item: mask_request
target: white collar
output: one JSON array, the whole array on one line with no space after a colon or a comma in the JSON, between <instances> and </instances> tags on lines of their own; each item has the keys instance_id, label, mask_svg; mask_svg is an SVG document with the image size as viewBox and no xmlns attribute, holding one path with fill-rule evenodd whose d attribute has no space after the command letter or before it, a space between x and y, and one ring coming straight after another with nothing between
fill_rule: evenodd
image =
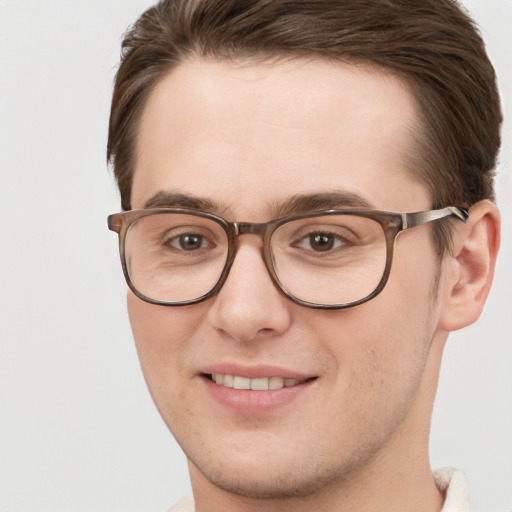
<instances>
[{"instance_id":1,"label":"white collar","mask_svg":"<svg viewBox=\"0 0 512 512\"><path fill-rule=\"evenodd\" d=\"M443 468L433 472L435 482L440 491L445 492L445 501L441 512L470 512L469 493L469 486L465 475L461 470L457 470L453 468Z\"/></svg>"}]
</instances>

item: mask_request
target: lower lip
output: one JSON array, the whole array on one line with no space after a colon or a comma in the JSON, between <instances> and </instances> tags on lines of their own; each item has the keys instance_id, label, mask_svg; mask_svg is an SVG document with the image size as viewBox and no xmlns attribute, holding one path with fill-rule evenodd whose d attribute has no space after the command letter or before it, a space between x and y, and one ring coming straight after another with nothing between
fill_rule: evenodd
<instances>
[{"instance_id":1,"label":"lower lip","mask_svg":"<svg viewBox=\"0 0 512 512\"><path fill-rule=\"evenodd\" d=\"M240 390L216 384L207 377L202 378L210 395L219 403L239 413L246 414L259 414L277 409L290 403L308 390L314 382L313 379L301 383L297 385L274 390L257 391L251 390Z\"/></svg>"}]
</instances>

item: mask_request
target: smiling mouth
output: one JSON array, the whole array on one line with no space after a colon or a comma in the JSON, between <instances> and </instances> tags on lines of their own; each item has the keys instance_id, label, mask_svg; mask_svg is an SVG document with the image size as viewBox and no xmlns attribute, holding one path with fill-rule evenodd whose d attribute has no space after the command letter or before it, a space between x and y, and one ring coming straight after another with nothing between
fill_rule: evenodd
<instances>
[{"instance_id":1,"label":"smiling mouth","mask_svg":"<svg viewBox=\"0 0 512 512\"><path fill-rule=\"evenodd\" d=\"M233 388L239 390L253 390L257 391L278 390L283 388L296 386L315 379L314 377L302 380L292 379L286 379L282 377L254 378L253 379L239 376L226 374L207 374L205 376L218 385L229 388Z\"/></svg>"}]
</instances>

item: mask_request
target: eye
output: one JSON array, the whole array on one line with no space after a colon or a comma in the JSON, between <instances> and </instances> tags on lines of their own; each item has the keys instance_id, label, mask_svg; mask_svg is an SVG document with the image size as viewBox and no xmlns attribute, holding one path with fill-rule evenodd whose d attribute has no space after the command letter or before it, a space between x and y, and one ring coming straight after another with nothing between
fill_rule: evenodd
<instances>
[{"instance_id":1,"label":"eye","mask_svg":"<svg viewBox=\"0 0 512 512\"><path fill-rule=\"evenodd\" d=\"M169 245L178 250L191 251L208 248L209 245L205 237L202 235L191 233L186 233L170 238L165 245Z\"/></svg>"},{"instance_id":2,"label":"eye","mask_svg":"<svg viewBox=\"0 0 512 512\"><path fill-rule=\"evenodd\" d=\"M315 252L327 252L345 245L344 240L340 237L331 233L323 232L312 232L297 242L295 246L302 249L311 250Z\"/></svg>"}]
</instances>

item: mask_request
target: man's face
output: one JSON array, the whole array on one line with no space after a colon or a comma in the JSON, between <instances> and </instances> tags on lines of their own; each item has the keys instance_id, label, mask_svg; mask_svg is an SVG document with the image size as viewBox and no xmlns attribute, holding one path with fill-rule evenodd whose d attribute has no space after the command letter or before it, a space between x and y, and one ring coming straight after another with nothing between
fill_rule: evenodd
<instances>
[{"instance_id":1,"label":"man's face","mask_svg":"<svg viewBox=\"0 0 512 512\"><path fill-rule=\"evenodd\" d=\"M200 304L174 308L151 305L128 293L128 306L134 336L147 383L161 415L189 458L193 484L205 480L227 490L255 496L280 496L308 492L352 475L372 464L396 462L404 451L426 442L428 420L444 334L436 332L439 305L432 296L439 269L428 225L398 236L391 275L384 291L377 298L357 307L335 311L309 309L292 303L274 286L261 257L261 239L244 234L230 274L220 294ZM141 121L132 196L132 208L144 208L158 194L183 194L215 205L213 212L231 221L265 222L275 217L281 206L294 197L335 192L355 194L375 209L402 212L430 209L431 203L425 186L414 179L406 166L412 151L412 132L419 130L413 99L403 82L362 66L300 59L276 64L258 65L194 61L184 63L161 81L150 96ZM238 390L211 382L211 373L238 377L296 379L289 387L266 391Z\"/></svg>"}]
</instances>

